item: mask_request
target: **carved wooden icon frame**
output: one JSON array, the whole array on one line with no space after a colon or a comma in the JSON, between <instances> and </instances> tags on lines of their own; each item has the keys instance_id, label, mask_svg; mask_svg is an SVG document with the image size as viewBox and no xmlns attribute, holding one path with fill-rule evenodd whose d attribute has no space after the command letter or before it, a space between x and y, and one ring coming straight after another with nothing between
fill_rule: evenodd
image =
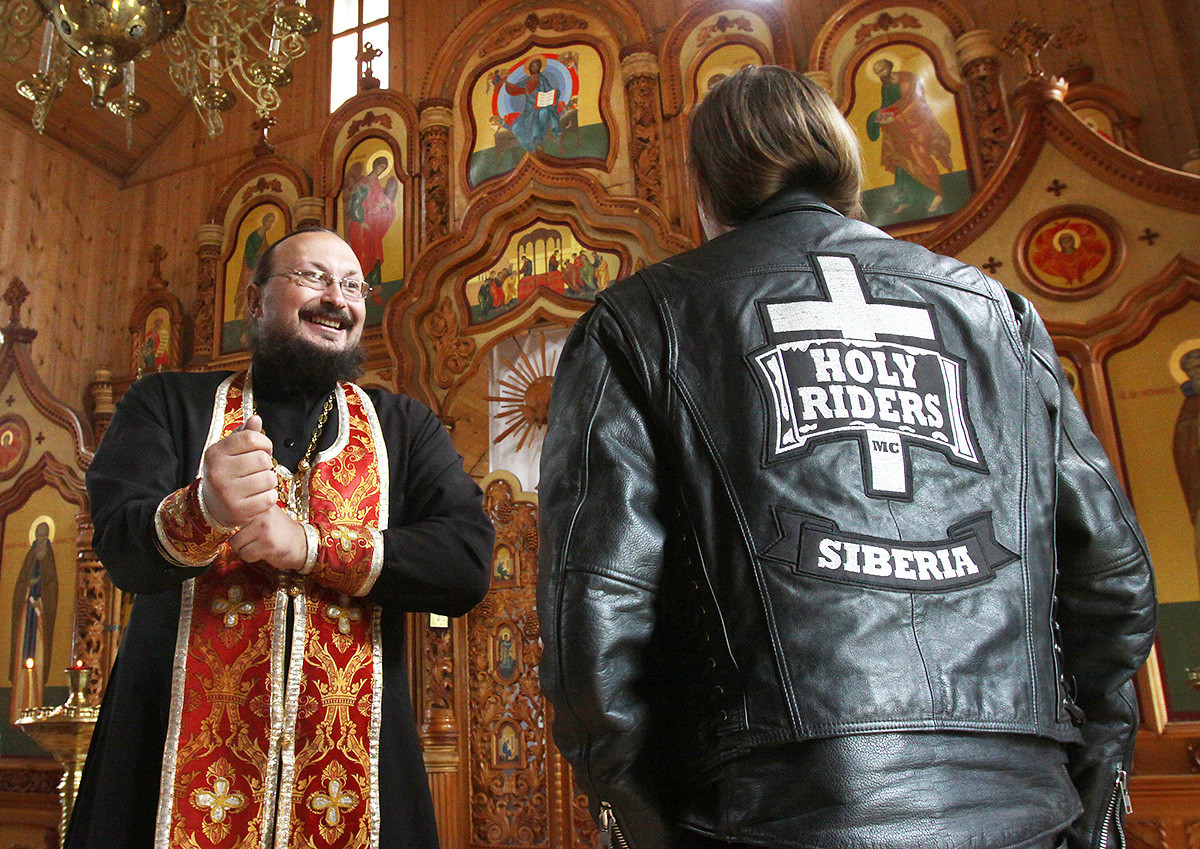
<instances>
[{"instance_id":1,"label":"carved wooden icon frame","mask_svg":"<svg viewBox=\"0 0 1200 849\"><path fill-rule=\"evenodd\" d=\"M418 175L417 111L410 99L393 91L373 90L360 93L343 104L331 117L321 140L319 160L323 165L316 182L316 195L324 201L324 224L347 240L363 265L370 264L376 249L383 248L378 278L370 281L379 287L369 295L363 338L372 362L384 358L383 323L388 304L408 286L411 267L417 252L421 181ZM369 199L389 195L390 186L394 186L390 223L382 237L362 236L355 229L353 203L364 188ZM385 171L372 179L373 164L381 156L388 161ZM371 278L371 269L363 268L364 274Z\"/></svg>"},{"instance_id":2,"label":"carved wooden icon frame","mask_svg":"<svg viewBox=\"0 0 1200 849\"><path fill-rule=\"evenodd\" d=\"M137 302L132 312L129 325L130 347L129 376L133 379L149 372L179 369L188 359L185 350L185 315L179 299L167 289L168 283L161 278L159 266L167 254L160 245L155 245L150 255L154 270L146 285L147 290Z\"/></svg>"},{"instance_id":3,"label":"carved wooden icon frame","mask_svg":"<svg viewBox=\"0 0 1200 849\"><path fill-rule=\"evenodd\" d=\"M1196 483L1198 450L1193 432L1200 409L1200 385L1194 385L1178 361L1189 351L1200 349L1200 333L1194 329L1200 321L1200 265L1179 257L1157 275L1128 295L1115 315L1082 328L1069 328L1078 348L1089 350L1092 368L1080 372L1093 411L1093 424L1113 458L1141 522L1155 565L1161 623L1154 653L1138 677L1143 723L1165 739L1146 738L1140 745L1160 745L1182 734L1195 735L1200 726L1200 699L1186 681L1186 666L1200 666L1200 650L1196 649L1195 609L1200 609L1200 560L1182 488L1180 438L1190 440L1194 446L1188 451L1191 480ZM1189 415L1194 425L1182 424ZM1175 606L1182 612L1172 618Z\"/></svg>"},{"instance_id":4,"label":"carved wooden icon frame","mask_svg":"<svg viewBox=\"0 0 1200 849\"><path fill-rule=\"evenodd\" d=\"M512 684L517 680L523 670L522 652L524 647L520 630L512 623L502 619L494 628L492 634L491 651L492 673L502 684Z\"/></svg>"},{"instance_id":5,"label":"carved wooden icon frame","mask_svg":"<svg viewBox=\"0 0 1200 849\"><path fill-rule=\"evenodd\" d=\"M1101 136L1134 154L1140 154L1139 133L1141 118L1130 97L1102 83L1087 82L1079 85L1071 85L1064 98L1066 104L1088 127Z\"/></svg>"},{"instance_id":6,"label":"carved wooden icon frame","mask_svg":"<svg viewBox=\"0 0 1200 849\"><path fill-rule=\"evenodd\" d=\"M206 336L209 363L234 368L242 367L249 361L249 355L241 339L242 317L233 314L239 301L238 290L249 279L240 272L251 235L261 230L268 211L274 216L262 238L261 252L273 241L291 232L295 225L294 211L300 198L310 196L312 182L307 173L289 160L274 155L255 159L234 174L209 212L209 221L222 223L224 231L222 246L216 262L212 293L201 292L199 297L211 297L210 311L196 325L197 348L201 348L200 335ZM231 269L237 268L237 280L230 280Z\"/></svg>"},{"instance_id":7,"label":"carved wooden icon frame","mask_svg":"<svg viewBox=\"0 0 1200 849\"><path fill-rule=\"evenodd\" d=\"M684 238L672 232L657 209L635 199L611 197L588 173L552 169L539 158L525 157L511 176L475 198L456 232L435 242L419 256L411 275L413 286L390 304L385 321L385 338L391 348L413 353L404 385L443 416L456 417L451 410L456 397L487 360L486 354L502 339L541 323L569 325L589 306L588 302L542 288L513 308L483 323L473 323L463 283L494 265L514 234L540 221L569 227L583 247L621 256L620 269L610 269L611 280L635 271L638 262L663 258L691 246Z\"/></svg>"},{"instance_id":8,"label":"carved wooden icon frame","mask_svg":"<svg viewBox=\"0 0 1200 849\"><path fill-rule=\"evenodd\" d=\"M703 0L690 7L666 35L660 55L662 70L663 112L672 117L688 114L701 97L704 83L697 76L710 57L728 47L743 46L758 56L759 64L778 64L792 68L792 50L787 25L780 10L771 5L758 6L731 0Z\"/></svg>"},{"instance_id":9,"label":"carved wooden icon frame","mask_svg":"<svg viewBox=\"0 0 1200 849\"><path fill-rule=\"evenodd\" d=\"M589 167L611 172L616 160L621 134L605 92L610 92L615 74L603 42L580 32L557 37L544 37L523 42L518 48L493 57L473 70L463 90L459 109L466 132L460 159L460 179L466 193L474 193L487 182L505 177L527 156L536 156L553 165L568 168ZM536 62L545 69L535 72L552 83L552 89L543 95L551 103L534 105L533 110L557 109L551 125L524 130L523 126L537 115L517 114L518 98L527 99L536 95L510 93L533 76L529 70ZM599 134L598 127L604 132L604 155L583 153ZM495 133L495 144L490 148L479 148L478 141L488 132ZM600 80L589 79L598 63ZM568 155L567 149L579 146L581 153ZM488 126L481 125L481 117L488 111ZM490 99L494 106L485 110L482 104ZM599 119L585 124L586 115Z\"/></svg>"},{"instance_id":10,"label":"carved wooden icon frame","mask_svg":"<svg viewBox=\"0 0 1200 849\"><path fill-rule=\"evenodd\" d=\"M11 412L0 416L0 482L10 479L22 468L30 451L31 437L29 425L25 418L18 413Z\"/></svg>"},{"instance_id":11,"label":"carved wooden icon frame","mask_svg":"<svg viewBox=\"0 0 1200 849\"><path fill-rule=\"evenodd\" d=\"M30 349L38 331L21 325L18 315L29 292L20 279L12 278L4 295L13 310L0 347L0 379L8 409L0 419L0 444L10 449L3 462L3 489L0 493L0 526L3 530L5 588L15 602L16 583L32 544L29 537L42 522L52 523L58 588L57 611L50 648L38 673L49 686L68 689L63 668L76 659L93 671L86 693L90 704L98 704L115 653L117 636L106 628L105 613L115 607L115 591L92 552L88 497L83 477L92 456L93 436L80 414L54 396L38 374ZM40 787L44 763L54 764L48 756L19 756L7 747L0 761L0 786L12 788L15 782L30 782ZM59 696L43 692L42 705L53 705ZM8 732L28 743L23 732L11 728ZM15 624L6 613L7 628Z\"/></svg>"},{"instance_id":12,"label":"carved wooden icon frame","mask_svg":"<svg viewBox=\"0 0 1200 849\"><path fill-rule=\"evenodd\" d=\"M1060 205L1043 211L1026 222L1015 240L1014 260L1021 279L1047 297L1067 301L1089 298L1102 291L1117 278L1124 264L1127 248L1123 230L1111 216L1097 208L1081 205Z\"/></svg>"},{"instance_id":13,"label":"carved wooden icon frame","mask_svg":"<svg viewBox=\"0 0 1200 849\"><path fill-rule=\"evenodd\" d=\"M215 323L218 333L214 341L214 351L225 357L247 356L244 334L245 309L243 300L245 288L249 282L257 259L271 244L282 238L292 230L291 209L273 198L257 197L242 205L226 235L225 246L218 269L218 284L216 292Z\"/></svg>"},{"instance_id":14,"label":"carved wooden icon frame","mask_svg":"<svg viewBox=\"0 0 1200 849\"><path fill-rule=\"evenodd\" d=\"M968 204L981 178L965 85L955 79L939 46L923 36L909 32L872 39L855 52L842 71L843 110L863 145L864 169L863 203L870 221L895 233L927 229ZM899 92L902 100L876 107L889 92L893 98ZM877 74L886 63L892 75L887 83ZM907 101L909 105L898 112L899 103Z\"/></svg>"}]
</instances>

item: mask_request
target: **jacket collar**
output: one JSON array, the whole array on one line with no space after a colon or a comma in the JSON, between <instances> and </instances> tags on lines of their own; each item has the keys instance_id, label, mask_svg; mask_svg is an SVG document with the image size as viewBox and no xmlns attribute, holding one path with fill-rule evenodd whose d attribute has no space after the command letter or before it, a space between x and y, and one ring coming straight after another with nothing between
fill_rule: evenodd
<instances>
[{"instance_id":1,"label":"jacket collar","mask_svg":"<svg viewBox=\"0 0 1200 849\"><path fill-rule=\"evenodd\" d=\"M841 213L821 199L819 195L807 189L784 188L768 199L759 209L750 220L759 220L794 211L819 211L841 216Z\"/></svg>"}]
</instances>

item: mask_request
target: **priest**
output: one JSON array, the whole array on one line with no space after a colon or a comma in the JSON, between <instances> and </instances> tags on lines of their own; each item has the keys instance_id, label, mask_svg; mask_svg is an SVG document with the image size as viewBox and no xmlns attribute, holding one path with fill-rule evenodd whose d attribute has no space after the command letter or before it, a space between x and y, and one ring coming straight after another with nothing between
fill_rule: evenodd
<instances>
[{"instance_id":1,"label":"priest","mask_svg":"<svg viewBox=\"0 0 1200 849\"><path fill-rule=\"evenodd\" d=\"M116 586L136 596L105 696L64 846L82 847L437 847L435 820L413 717L406 670L405 613L416 610L459 617L488 592L493 534L480 495L436 415L409 397L356 386L364 358L361 341L369 285L351 247L330 230L298 230L266 250L245 290L252 363L248 371L150 374L124 393L86 477L95 527L94 548Z\"/></svg>"}]
</instances>

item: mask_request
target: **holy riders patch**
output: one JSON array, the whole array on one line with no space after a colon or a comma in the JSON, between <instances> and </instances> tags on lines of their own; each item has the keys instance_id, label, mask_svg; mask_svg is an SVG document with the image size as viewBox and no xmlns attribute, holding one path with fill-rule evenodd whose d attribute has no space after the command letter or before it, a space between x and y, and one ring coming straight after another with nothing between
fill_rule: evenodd
<instances>
[{"instance_id":1,"label":"holy riders patch","mask_svg":"<svg viewBox=\"0 0 1200 849\"><path fill-rule=\"evenodd\" d=\"M749 355L764 385L770 419L766 457L769 463L829 440L858 439L863 459L863 483L869 496L908 499L912 491L908 445L917 444L943 453L951 463L984 470L966 407L961 362L940 348L930 309L923 305L870 300L866 281L852 256L810 253L810 259L829 299L759 303L769 345Z\"/></svg>"},{"instance_id":2,"label":"holy riders patch","mask_svg":"<svg viewBox=\"0 0 1200 849\"><path fill-rule=\"evenodd\" d=\"M864 493L877 498L912 499L911 445L936 450L954 464L986 473L967 408L962 361L941 348L930 306L872 299L864 275L852 256L810 253L810 261L826 296L818 300L761 301L758 306L769 344L748 355L763 388L769 420L764 459L769 463L804 454L824 442L852 439L860 444ZM797 573L841 583L905 592L935 592L962 588L991 580L995 570L1018 558L995 539L991 513L979 513L949 526L941 539L898 541L842 531L834 520L776 507L774 511L779 537L762 553L765 558L791 564Z\"/></svg>"}]
</instances>

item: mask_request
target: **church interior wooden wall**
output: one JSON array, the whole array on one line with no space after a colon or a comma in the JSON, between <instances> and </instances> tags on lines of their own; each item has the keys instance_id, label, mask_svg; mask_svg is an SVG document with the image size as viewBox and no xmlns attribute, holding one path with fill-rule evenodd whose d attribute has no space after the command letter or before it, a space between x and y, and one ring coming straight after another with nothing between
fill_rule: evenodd
<instances>
[{"instance_id":1,"label":"church interior wooden wall","mask_svg":"<svg viewBox=\"0 0 1200 849\"><path fill-rule=\"evenodd\" d=\"M698 238L682 154L687 111L695 101L704 38L815 75L847 110L852 78L888 45L917 45L931 56L964 125L961 172L970 192L950 212L899 221L894 232L980 265L1042 309L1090 417L1147 517L1159 504L1135 475L1141 448L1129 442L1128 404L1145 392L1172 418L1179 406L1170 376L1145 385L1130 382L1142 359L1163 359L1200 309L1200 179L1177 170L1200 159L1200 91L1190 79L1200 57L1200 25L1190 0L915 0L903 2L824 0L570 0L561 3L458 0L423 4L391 0L389 91L364 93L331 116L328 107L329 50L320 43L296 64L270 137L275 153L256 156L253 116L244 105L225 115L225 133L210 141L190 108L177 114L133 161L97 155L93 147L56 140L53 114L46 136L37 136L0 95L0 289L17 277L29 290L17 323L39 333L27 351L48 396L65 407L93 412L96 370L108 370L118 390L136 375L146 322L161 314L170 333L165 365L210 368L243 363L245 354L221 349L222 277L250 217L272 204L291 227L306 219L339 228L343 186L356 150L385 150L400 187L404 284L372 331L369 382L403 388L434 408L448 425L469 470L481 480L498 534L493 593L473 615L448 624L412 618L414 699L446 847L590 845L595 834L548 735L547 709L536 690L537 624L531 608L536 551L538 411L522 402L544 396L565 331L588 303L569 288L489 310L473 292L536 238L558 240L600 263L612 278L686 248ZM604 71L599 87L582 92L608 129L608 150L589 159L526 154L514 167L471 185L466 144L478 128L467 101L493 70L513 68L533 51L585 54ZM1155 663L1139 677L1145 728L1135 764L1133 846L1200 846L1200 715L1172 704ZM10 811L49 804L46 759L0 751L0 848L51 844L54 817ZM1100 226L1106 267L1039 274L1034 243L1078 220ZM1029 19L1056 37L1035 56L1048 73L1068 78L1067 92L1044 81L1023 87L1027 58L995 50L1018 19ZM1110 142L1091 132L1067 106L1107 109ZM1154 434L1156 468L1174 474L1165 442ZM984 96L990 96L998 143L988 148ZM987 55L986 68L968 74L968 57ZM110 648L80 655L102 666ZM119 626L119 606L108 601L103 613ZM123 135L123 123L107 115L112 134ZM328 21L327 1L308 4ZM1172 597L1190 598L1190 582Z\"/></svg>"}]
</instances>

